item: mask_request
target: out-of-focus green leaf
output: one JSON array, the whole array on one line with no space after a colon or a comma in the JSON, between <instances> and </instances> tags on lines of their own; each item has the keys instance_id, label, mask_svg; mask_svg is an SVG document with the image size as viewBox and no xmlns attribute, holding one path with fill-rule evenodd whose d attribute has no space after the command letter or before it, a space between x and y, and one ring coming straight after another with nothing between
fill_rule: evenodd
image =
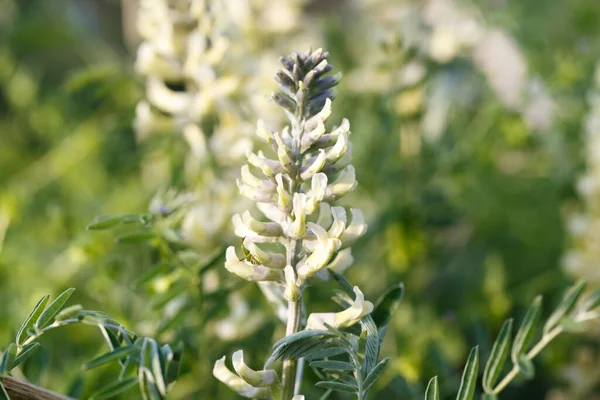
<instances>
[{"instance_id":1,"label":"out-of-focus green leaf","mask_svg":"<svg viewBox=\"0 0 600 400\"><path fill-rule=\"evenodd\" d=\"M404 292L404 284L400 283L387 289L381 297L377 301L371 315L375 323L379 329L388 325L391 318L401 302Z\"/></svg>"},{"instance_id":2,"label":"out-of-focus green leaf","mask_svg":"<svg viewBox=\"0 0 600 400\"><path fill-rule=\"evenodd\" d=\"M544 326L543 331L548 332L560 324L561 320L569 314L574 308L578 299L582 294L585 287L585 282L582 281L578 282L566 291L561 301L555 310L548 318Z\"/></svg>"},{"instance_id":3,"label":"out-of-focus green leaf","mask_svg":"<svg viewBox=\"0 0 600 400\"><path fill-rule=\"evenodd\" d=\"M103 388L102 388L95 392L90 396L90 400L102 400L111 398L116 396L129 390L137 384L137 377L129 377L122 380L117 381L110 384Z\"/></svg>"},{"instance_id":4,"label":"out-of-focus green leaf","mask_svg":"<svg viewBox=\"0 0 600 400\"><path fill-rule=\"evenodd\" d=\"M425 394L425 400L439 400L440 398L439 393L438 380L437 376L432 378L431 379L428 384Z\"/></svg>"},{"instance_id":5,"label":"out-of-focus green leaf","mask_svg":"<svg viewBox=\"0 0 600 400\"><path fill-rule=\"evenodd\" d=\"M0 377L9 372L13 368L15 364L15 360L18 347L15 343L11 343L4 352L2 359L0 363Z\"/></svg>"},{"instance_id":6,"label":"out-of-focus green leaf","mask_svg":"<svg viewBox=\"0 0 600 400\"><path fill-rule=\"evenodd\" d=\"M145 242L155 239L157 237L155 233L151 232L139 232L135 233L127 234L117 237L116 241L119 243L128 244L133 244Z\"/></svg>"},{"instance_id":7,"label":"out-of-focus green leaf","mask_svg":"<svg viewBox=\"0 0 600 400\"><path fill-rule=\"evenodd\" d=\"M464 368L460 386L456 399L459 400L472 400L473 398L476 385L479 366L478 347L474 347L471 351L468 358L467 362Z\"/></svg>"},{"instance_id":8,"label":"out-of-focus green leaf","mask_svg":"<svg viewBox=\"0 0 600 400\"><path fill-rule=\"evenodd\" d=\"M483 377L483 387L486 392L491 392L501 372L509 352L510 346L510 342L512 331L512 326L513 320L509 319L503 324L495 341L489 358L485 366Z\"/></svg>"},{"instance_id":9,"label":"out-of-focus green leaf","mask_svg":"<svg viewBox=\"0 0 600 400\"><path fill-rule=\"evenodd\" d=\"M522 321L516 334L511 351L511 358L513 363L517 363L522 354L526 353L533 338L540 318L541 313L542 297L538 295L531 304Z\"/></svg>"},{"instance_id":10,"label":"out-of-focus green leaf","mask_svg":"<svg viewBox=\"0 0 600 400\"><path fill-rule=\"evenodd\" d=\"M20 365L24 362L32 355L35 350L36 349L41 346L39 342L32 342L24 347L20 352L16 358L13 364L13 367Z\"/></svg>"},{"instance_id":11,"label":"out-of-focus green leaf","mask_svg":"<svg viewBox=\"0 0 600 400\"><path fill-rule=\"evenodd\" d=\"M133 346L122 346L124 347L119 347L111 351L101 355L85 363L82 368L87 370L99 367L108 363L114 360L118 360L123 359L138 350Z\"/></svg>"},{"instance_id":12,"label":"out-of-focus green leaf","mask_svg":"<svg viewBox=\"0 0 600 400\"><path fill-rule=\"evenodd\" d=\"M57 313L59 313L64 305L68 301L75 289L71 287L60 294L41 314L35 323L36 329L42 329L50 323Z\"/></svg>"},{"instance_id":13,"label":"out-of-focus green leaf","mask_svg":"<svg viewBox=\"0 0 600 400\"><path fill-rule=\"evenodd\" d=\"M43 311L46 304L49 298L49 295L44 295L38 302L24 322L19 329L16 337L16 341L17 345L21 346L27 337L29 329L33 327L34 323Z\"/></svg>"},{"instance_id":14,"label":"out-of-focus green leaf","mask_svg":"<svg viewBox=\"0 0 600 400\"><path fill-rule=\"evenodd\" d=\"M527 379L532 379L535 375L535 368L532 361L527 358L523 356L519 358L517 364L519 368L520 373Z\"/></svg>"}]
</instances>

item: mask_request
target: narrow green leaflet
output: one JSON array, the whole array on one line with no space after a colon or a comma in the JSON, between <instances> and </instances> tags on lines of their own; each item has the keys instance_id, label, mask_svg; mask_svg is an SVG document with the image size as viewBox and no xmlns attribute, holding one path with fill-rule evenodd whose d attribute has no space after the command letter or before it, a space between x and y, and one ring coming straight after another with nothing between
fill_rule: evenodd
<instances>
[{"instance_id":1,"label":"narrow green leaflet","mask_svg":"<svg viewBox=\"0 0 600 400\"><path fill-rule=\"evenodd\" d=\"M134 282L134 287L138 288L157 277L158 276L168 272L172 266L168 263L163 263L149 269L144 273Z\"/></svg>"},{"instance_id":2,"label":"narrow green leaflet","mask_svg":"<svg viewBox=\"0 0 600 400\"><path fill-rule=\"evenodd\" d=\"M550 331L554 328L559 325L563 318L567 316L574 308L585 287L585 282L580 281L567 290L558 306L555 310L549 317L543 329L545 333Z\"/></svg>"},{"instance_id":3,"label":"narrow green leaflet","mask_svg":"<svg viewBox=\"0 0 600 400\"><path fill-rule=\"evenodd\" d=\"M309 361L333 357L346 353L347 353L347 349L343 347L330 347L320 350L312 351L312 350L305 355L305 359Z\"/></svg>"},{"instance_id":4,"label":"narrow green leaflet","mask_svg":"<svg viewBox=\"0 0 600 400\"><path fill-rule=\"evenodd\" d=\"M86 370L92 369L97 367L108 363L114 360L119 360L125 358L137 350L134 346L124 346L115 349L109 352L103 354L91 360L84 364L82 368Z\"/></svg>"},{"instance_id":5,"label":"narrow green leaflet","mask_svg":"<svg viewBox=\"0 0 600 400\"><path fill-rule=\"evenodd\" d=\"M27 331L34 326L34 323L38 318L43 311L46 304L49 298L49 295L44 295L38 302L24 322L19 329L16 337L16 341L17 345L21 346L28 336Z\"/></svg>"},{"instance_id":6,"label":"narrow green leaflet","mask_svg":"<svg viewBox=\"0 0 600 400\"><path fill-rule=\"evenodd\" d=\"M520 371L523 376L527 379L531 379L534 377L535 373L535 369L532 361L525 357L520 357L522 358L519 358L517 363Z\"/></svg>"},{"instance_id":7,"label":"narrow green leaflet","mask_svg":"<svg viewBox=\"0 0 600 400\"><path fill-rule=\"evenodd\" d=\"M167 390L167 386L165 382L164 375L165 368L163 360L160 352L159 347L156 341L152 339L147 339L150 344L150 359L152 368L152 372L159 392L162 396L166 395Z\"/></svg>"},{"instance_id":8,"label":"narrow green leaflet","mask_svg":"<svg viewBox=\"0 0 600 400\"><path fill-rule=\"evenodd\" d=\"M509 318L502 326L493 346L491 354L485 366L483 377L483 387L486 392L491 392L501 372L506 360L509 351L513 320Z\"/></svg>"},{"instance_id":9,"label":"narrow green leaflet","mask_svg":"<svg viewBox=\"0 0 600 400\"><path fill-rule=\"evenodd\" d=\"M471 350L468 360L464 369L459 390L457 395L456 400L472 400L474 395L475 388L477 381L477 377L479 366L478 345Z\"/></svg>"},{"instance_id":10,"label":"narrow green leaflet","mask_svg":"<svg viewBox=\"0 0 600 400\"><path fill-rule=\"evenodd\" d=\"M322 388L329 389L337 391L353 393L357 393L357 388L354 386L343 383L331 381L321 381L315 384L315 386Z\"/></svg>"},{"instance_id":11,"label":"narrow green leaflet","mask_svg":"<svg viewBox=\"0 0 600 400\"><path fill-rule=\"evenodd\" d=\"M7 373L11 371L13 367L18 347L15 343L11 343L5 351L3 355L2 360L0 363L0 377Z\"/></svg>"},{"instance_id":12,"label":"narrow green leaflet","mask_svg":"<svg viewBox=\"0 0 600 400\"><path fill-rule=\"evenodd\" d=\"M2 381L2 377L0 374L0 400L10 400L10 398L3 385Z\"/></svg>"},{"instance_id":13,"label":"narrow green leaflet","mask_svg":"<svg viewBox=\"0 0 600 400\"><path fill-rule=\"evenodd\" d=\"M134 233L122 235L116 238L117 243L131 244L140 243L148 241L153 239L157 237L155 233L151 232L138 232Z\"/></svg>"},{"instance_id":14,"label":"narrow green leaflet","mask_svg":"<svg viewBox=\"0 0 600 400\"><path fill-rule=\"evenodd\" d=\"M128 390L133 387L137 385L137 377L130 377L125 379L114 382L107 386L95 392L90 396L89 400L102 400L111 398L116 396Z\"/></svg>"},{"instance_id":15,"label":"narrow green leaflet","mask_svg":"<svg viewBox=\"0 0 600 400\"><path fill-rule=\"evenodd\" d=\"M21 364L31 356L35 350L36 349L40 346L41 346L39 342L32 342L24 347L15 359L13 364L13 368Z\"/></svg>"},{"instance_id":16,"label":"narrow green leaflet","mask_svg":"<svg viewBox=\"0 0 600 400\"><path fill-rule=\"evenodd\" d=\"M380 376L382 374L390 360L390 358L385 358L379 362L367 376L363 382L364 392L367 392Z\"/></svg>"},{"instance_id":17,"label":"narrow green leaflet","mask_svg":"<svg viewBox=\"0 0 600 400\"><path fill-rule=\"evenodd\" d=\"M511 352L511 360L516 364L520 356L528 351L529 346L535 334L536 330L541 314L542 296L537 296L532 303L525 315L521 323L514 340Z\"/></svg>"},{"instance_id":18,"label":"narrow green leaflet","mask_svg":"<svg viewBox=\"0 0 600 400\"><path fill-rule=\"evenodd\" d=\"M69 299L75 290L74 288L69 288L60 294L41 314L35 323L36 328L42 329L48 325L56 315L60 312L64 305Z\"/></svg>"},{"instance_id":19,"label":"narrow green leaflet","mask_svg":"<svg viewBox=\"0 0 600 400\"><path fill-rule=\"evenodd\" d=\"M391 318L401 302L404 292L404 285L401 283L387 289L381 297L377 301L371 315L375 323L379 329L388 325Z\"/></svg>"},{"instance_id":20,"label":"narrow green leaflet","mask_svg":"<svg viewBox=\"0 0 600 400\"><path fill-rule=\"evenodd\" d=\"M93 222L86 227L86 230L102 230L111 228L120 224L123 222L123 216L101 216L96 218Z\"/></svg>"},{"instance_id":21,"label":"narrow green leaflet","mask_svg":"<svg viewBox=\"0 0 600 400\"><path fill-rule=\"evenodd\" d=\"M582 310L587 311L591 311L599 307L600 305L600 288L597 288L591 292L581 303L580 306Z\"/></svg>"},{"instance_id":22,"label":"narrow green leaflet","mask_svg":"<svg viewBox=\"0 0 600 400\"><path fill-rule=\"evenodd\" d=\"M353 371L354 367L351 363L340 361L335 361L325 360L323 361L315 361L310 363L310 367L325 369L343 371Z\"/></svg>"},{"instance_id":23,"label":"narrow green leaflet","mask_svg":"<svg viewBox=\"0 0 600 400\"><path fill-rule=\"evenodd\" d=\"M54 317L55 321L61 321L74 317L79 311L83 310L83 309L82 305L78 304L77 304L65 308L61 311Z\"/></svg>"},{"instance_id":24,"label":"narrow green leaflet","mask_svg":"<svg viewBox=\"0 0 600 400\"><path fill-rule=\"evenodd\" d=\"M440 399L439 392L438 380L437 376L431 379L428 384L425 394L425 400L438 400Z\"/></svg>"}]
</instances>

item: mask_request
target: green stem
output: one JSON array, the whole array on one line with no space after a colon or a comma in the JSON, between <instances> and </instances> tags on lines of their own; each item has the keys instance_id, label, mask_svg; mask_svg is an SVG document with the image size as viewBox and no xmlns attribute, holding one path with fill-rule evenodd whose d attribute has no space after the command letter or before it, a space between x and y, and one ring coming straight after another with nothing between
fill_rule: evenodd
<instances>
[{"instance_id":1,"label":"green stem","mask_svg":"<svg viewBox=\"0 0 600 400\"><path fill-rule=\"evenodd\" d=\"M534 359L549 343L561 333L563 332L563 328L559 326L553 329L547 333L543 335L539 342L525 355L525 358L530 361ZM520 372L520 368L518 364L514 364L513 367L505 377L498 384L491 393L497 395L504 389L517 377Z\"/></svg>"},{"instance_id":2,"label":"green stem","mask_svg":"<svg viewBox=\"0 0 600 400\"><path fill-rule=\"evenodd\" d=\"M284 361L283 366L282 389L281 396L281 400L290 400L294 395L295 380L296 376L297 360L293 360L289 359ZM300 327L300 307L301 301L290 301L288 304L288 321L286 331L286 336L289 336L299 331Z\"/></svg>"}]
</instances>

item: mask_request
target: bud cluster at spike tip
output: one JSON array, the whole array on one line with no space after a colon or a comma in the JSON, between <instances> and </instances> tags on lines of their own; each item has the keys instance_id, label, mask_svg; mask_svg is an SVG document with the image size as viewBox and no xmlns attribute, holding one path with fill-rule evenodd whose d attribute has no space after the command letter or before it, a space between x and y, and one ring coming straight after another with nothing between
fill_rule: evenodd
<instances>
[{"instance_id":1,"label":"bud cluster at spike tip","mask_svg":"<svg viewBox=\"0 0 600 400\"><path fill-rule=\"evenodd\" d=\"M281 57L280 61L284 68L276 73L275 78L279 85L280 92L274 93L272 97L275 102L286 111L296 115L303 115L310 117L323 108L327 100L335 100L335 92L333 87L337 85L341 78L341 73L330 76L326 75L334 69L327 61L329 53L317 48L314 52L305 54L293 53L287 57Z\"/></svg>"}]
</instances>

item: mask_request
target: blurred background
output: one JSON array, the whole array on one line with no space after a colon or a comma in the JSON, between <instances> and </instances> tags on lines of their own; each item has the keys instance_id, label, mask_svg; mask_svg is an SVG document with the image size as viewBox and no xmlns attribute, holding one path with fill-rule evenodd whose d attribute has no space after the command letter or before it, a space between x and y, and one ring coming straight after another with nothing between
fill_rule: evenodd
<instances>
[{"instance_id":1,"label":"blurred background","mask_svg":"<svg viewBox=\"0 0 600 400\"><path fill-rule=\"evenodd\" d=\"M373 301L390 284L403 281L407 291L388 333L382 352L393 360L371 395L377 399L421 399L428 379L437 374L448 399L456 391L469 348L478 343L485 358L505 317L520 318L535 295L544 294L546 315L565 287L582 277L593 287L600 285L600 2L589 0L552 1L522 0L236 0L226 1L122 0L0 0L0 348L9 342L39 296L75 286L74 302L103 311L134 331L185 345L183 368L171 398L236 398L210 375L215 360L242 347L252 365L262 365L273 342L284 334L282 325L258 287L224 272L220 249L240 241L231 235L230 216L244 206L235 190L235 180L259 118L278 130L283 118L269 100L280 55L322 47L331 53L330 62L343 73L332 120L350 119L358 190L342 202L364 210L370 230L353 249L355 262L345 273ZM536 360L536 378L513 385L502 394L502 399L600 399L600 331L592 325L586 334L560 338ZM36 384L83 399L117 372L110 369L81 373L81 363L107 350L94 327L71 327L43 338L44 347L17 372ZM127 225L108 232L85 231L96 216L128 213L152 215L148 240L128 240L142 228ZM307 290L310 310L332 309L331 284L324 282ZM319 391L306 385L306 398L317 398Z\"/></svg>"}]
</instances>

